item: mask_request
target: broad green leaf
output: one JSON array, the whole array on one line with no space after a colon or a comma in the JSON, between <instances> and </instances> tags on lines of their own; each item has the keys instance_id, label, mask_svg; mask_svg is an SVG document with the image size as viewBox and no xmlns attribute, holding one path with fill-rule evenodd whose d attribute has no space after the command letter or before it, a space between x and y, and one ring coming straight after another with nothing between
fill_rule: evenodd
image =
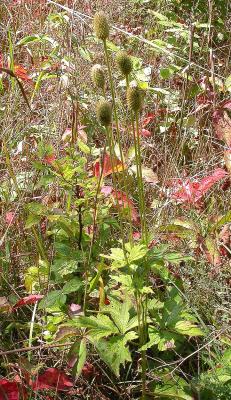
<instances>
[{"instance_id":1,"label":"broad green leaf","mask_svg":"<svg viewBox=\"0 0 231 400\"><path fill-rule=\"evenodd\" d=\"M129 263L134 263L132 262L137 261L141 259L147 254L148 250L149 249L145 246L141 244L140 245L136 245L130 248L128 259Z\"/></svg>"},{"instance_id":2,"label":"broad green leaf","mask_svg":"<svg viewBox=\"0 0 231 400\"><path fill-rule=\"evenodd\" d=\"M49 292L41 301L38 308L41 309L46 308L50 308L56 305L61 306L66 303L66 295L61 292L63 291L59 290L56 290Z\"/></svg>"},{"instance_id":3,"label":"broad green leaf","mask_svg":"<svg viewBox=\"0 0 231 400\"><path fill-rule=\"evenodd\" d=\"M45 214L47 210L46 206L43 205L43 204L35 202L28 203L26 207L29 212L37 215L43 215Z\"/></svg>"},{"instance_id":4,"label":"broad green leaf","mask_svg":"<svg viewBox=\"0 0 231 400\"><path fill-rule=\"evenodd\" d=\"M85 154L90 154L91 151L88 145L85 144L82 140L78 138L77 143L78 146L81 151Z\"/></svg>"},{"instance_id":5,"label":"broad green leaf","mask_svg":"<svg viewBox=\"0 0 231 400\"><path fill-rule=\"evenodd\" d=\"M164 15L156 11L152 10L150 10L150 13L154 15L158 20L163 21L170 21L167 19L169 18Z\"/></svg>"},{"instance_id":6,"label":"broad green leaf","mask_svg":"<svg viewBox=\"0 0 231 400\"><path fill-rule=\"evenodd\" d=\"M164 259L168 262L172 263L173 264L177 264L183 261L192 261L193 259L193 257L189 256L184 256L180 253L175 252L173 253L167 253L164 255Z\"/></svg>"},{"instance_id":7,"label":"broad green leaf","mask_svg":"<svg viewBox=\"0 0 231 400\"><path fill-rule=\"evenodd\" d=\"M191 394L189 389L179 388L178 389L177 384L174 386L166 384L160 387L157 387L154 392L153 395L155 398L158 396L158 398L178 400L193 400L196 398Z\"/></svg>"},{"instance_id":8,"label":"broad green leaf","mask_svg":"<svg viewBox=\"0 0 231 400\"><path fill-rule=\"evenodd\" d=\"M231 92L231 75L230 75L226 78L225 82L225 86L228 91Z\"/></svg>"},{"instance_id":9,"label":"broad green leaf","mask_svg":"<svg viewBox=\"0 0 231 400\"><path fill-rule=\"evenodd\" d=\"M126 361L131 362L131 356L128 347L126 346L127 338L125 337L116 336L111 338L107 341L102 339L96 344L96 348L99 355L104 362L110 367L117 377L119 377L120 371L120 365L125 366Z\"/></svg>"},{"instance_id":10,"label":"broad green leaf","mask_svg":"<svg viewBox=\"0 0 231 400\"><path fill-rule=\"evenodd\" d=\"M174 68L169 67L167 68L161 68L160 70L160 74L161 78L166 79L168 79L174 74L175 70Z\"/></svg>"},{"instance_id":11,"label":"broad green leaf","mask_svg":"<svg viewBox=\"0 0 231 400\"><path fill-rule=\"evenodd\" d=\"M40 221L42 217L38 215L33 214L29 214L26 220L25 224L25 228L28 229L35 225L37 225Z\"/></svg>"},{"instance_id":12,"label":"broad green leaf","mask_svg":"<svg viewBox=\"0 0 231 400\"><path fill-rule=\"evenodd\" d=\"M124 334L127 332L128 328L128 324L130 317L129 311L131 307L131 304L127 297L123 303L120 302L120 301L112 299L109 305L102 310L110 314L114 322L118 328L121 333Z\"/></svg>"},{"instance_id":13,"label":"broad green leaf","mask_svg":"<svg viewBox=\"0 0 231 400\"><path fill-rule=\"evenodd\" d=\"M217 229L221 227L225 224L231 222L231 211L227 212L215 225L215 226L213 225L212 229Z\"/></svg>"},{"instance_id":14,"label":"broad green leaf","mask_svg":"<svg viewBox=\"0 0 231 400\"><path fill-rule=\"evenodd\" d=\"M88 336L92 339L97 340L103 337L106 337L119 332L118 328L116 326L108 316L102 314L98 314L97 317L92 316L90 317L81 316L75 319L75 320L71 322L76 326L84 328L88 328Z\"/></svg>"},{"instance_id":15,"label":"broad green leaf","mask_svg":"<svg viewBox=\"0 0 231 400\"><path fill-rule=\"evenodd\" d=\"M79 289L83 284L82 280L79 278L76 277L72 279L65 284L62 290L62 293L67 294L78 291Z\"/></svg>"},{"instance_id":16,"label":"broad green leaf","mask_svg":"<svg viewBox=\"0 0 231 400\"><path fill-rule=\"evenodd\" d=\"M203 336L204 334L202 330L196 325L189 321L178 321L175 325L174 330L179 333L184 335L193 336Z\"/></svg>"},{"instance_id":17,"label":"broad green leaf","mask_svg":"<svg viewBox=\"0 0 231 400\"><path fill-rule=\"evenodd\" d=\"M29 35L31 36L27 36L18 41L17 44L17 45L21 46L19 45L24 45L34 42L39 42L40 40L40 36L38 35Z\"/></svg>"}]
</instances>

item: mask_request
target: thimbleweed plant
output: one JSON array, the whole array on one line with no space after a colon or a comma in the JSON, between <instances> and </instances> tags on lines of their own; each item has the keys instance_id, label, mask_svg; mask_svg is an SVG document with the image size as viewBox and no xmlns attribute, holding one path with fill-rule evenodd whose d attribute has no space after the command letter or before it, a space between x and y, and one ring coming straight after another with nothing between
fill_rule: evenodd
<instances>
[{"instance_id":1,"label":"thimbleweed plant","mask_svg":"<svg viewBox=\"0 0 231 400\"><path fill-rule=\"evenodd\" d=\"M133 66L131 58L125 51L119 51L116 56L116 63L122 75L126 77L126 80L131 72L132 72Z\"/></svg>"},{"instance_id":2,"label":"thimbleweed plant","mask_svg":"<svg viewBox=\"0 0 231 400\"><path fill-rule=\"evenodd\" d=\"M97 13L96 13L93 20L93 26L96 37L101 40L105 41L109 36L109 26L107 18L105 14L101 11Z\"/></svg>"},{"instance_id":3,"label":"thimbleweed plant","mask_svg":"<svg viewBox=\"0 0 231 400\"><path fill-rule=\"evenodd\" d=\"M144 192L142 174L141 154L140 147L141 149L140 140L139 119L139 115L142 105L142 98L141 91L135 82L131 82L130 86L127 90L127 98L128 108L130 109L132 116L133 135L135 150L136 165L137 175L139 194L139 199L141 216L142 234L142 239L147 245L147 231L146 222Z\"/></svg>"},{"instance_id":4,"label":"thimbleweed plant","mask_svg":"<svg viewBox=\"0 0 231 400\"><path fill-rule=\"evenodd\" d=\"M98 102L96 110L97 118L100 124L106 128L108 128L111 123L112 117L112 110L111 106L109 102L103 99Z\"/></svg>"},{"instance_id":5,"label":"thimbleweed plant","mask_svg":"<svg viewBox=\"0 0 231 400\"><path fill-rule=\"evenodd\" d=\"M110 88L112 99L112 104L115 123L116 131L116 138L118 143L120 156L122 167L123 184L125 188L126 197L128 198L127 175L125 168L124 161L122 146L120 135L119 123L117 111L116 97L114 85L113 81L111 64L107 47L107 40L109 36L109 24L107 18L103 12L98 12L100 13L96 13L93 22L93 26L95 34L97 38L102 40L103 44L106 62L108 72ZM132 221L131 212L129 208L129 224L130 228L129 239L132 244L133 239L132 232ZM114 153L115 141L113 131L111 131L111 142ZM122 198L122 202L124 201Z\"/></svg>"},{"instance_id":6,"label":"thimbleweed plant","mask_svg":"<svg viewBox=\"0 0 231 400\"><path fill-rule=\"evenodd\" d=\"M92 68L91 73L91 77L92 81L97 88L102 89L102 90L104 94L105 88L105 77L103 69L101 65L97 64L95 64Z\"/></svg>"},{"instance_id":7,"label":"thimbleweed plant","mask_svg":"<svg viewBox=\"0 0 231 400\"><path fill-rule=\"evenodd\" d=\"M131 111L132 119L133 135L135 151L136 166L138 187L139 195L139 202L141 218L142 240L147 246L148 244L146 221L145 203L143 182L142 173L141 155L140 146L139 114L142 107L142 98L141 91L134 81L130 85L127 89L127 99L128 107ZM147 317L148 313L147 304L148 296L146 295L142 297L139 292L136 292L136 300L138 317L139 325L139 339L141 348L146 344L147 340ZM146 383L146 376L147 362L146 351L142 349L141 353L142 361L142 399L145 399ZM144 274L145 284L149 283L148 282L148 272L145 267Z\"/></svg>"}]
</instances>

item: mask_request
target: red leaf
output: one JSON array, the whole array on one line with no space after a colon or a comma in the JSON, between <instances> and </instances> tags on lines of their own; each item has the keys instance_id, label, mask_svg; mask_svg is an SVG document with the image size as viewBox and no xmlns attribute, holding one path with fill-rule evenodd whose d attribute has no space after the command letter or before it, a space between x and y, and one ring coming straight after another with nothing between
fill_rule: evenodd
<instances>
[{"instance_id":1,"label":"red leaf","mask_svg":"<svg viewBox=\"0 0 231 400\"><path fill-rule=\"evenodd\" d=\"M105 296L104 304L106 305L110 305L110 300L106 297Z\"/></svg>"},{"instance_id":2,"label":"red leaf","mask_svg":"<svg viewBox=\"0 0 231 400\"><path fill-rule=\"evenodd\" d=\"M135 240L139 240L141 237L141 233L137 231L138 232L133 232L133 239Z\"/></svg>"},{"instance_id":3,"label":"red leaf","mask_svg":"<svg viewBox=\"0 0 231 400\"><path fill-rule=\"evenodd\" d=\"M1 379L0 382L0 400L19 400L20 398L20 393L18 385L16 382L13 382L6 379Z\"/></svg>"},{"instance_id":4,"label":"red leaf","mask_svg":"<svg viewBox=\"0 0 231 400\"><path fill-rule=\"evenodd\" d=\"M152 121L156 118L156 115L153 113L148 113L145 117L142 122L142 126L143 128L145 127Z\"/></svg>"},{"instance_id":5,"label":"red leaf","mask_svg":"<svg viewBox=\"0 0 231 400\"><path fill-rule=\"evenodd\" d=\"M44 156L43 161L44 163L50 165L56 160L56 156L54 154L51 154Z\"/></svg>"},{"instance_id":6,"label":"red leaf","mask_svg":"<svg viewBox=\"0 0 231 400\"><path fill-rule=\"evenodd\" d=\"M33 304L40 300L45 296L41 295L32 295L34 294L30 295L21 299L15 304L13 308L16 309L14 308L19 308L29 304Z\"/></svg>"},{"instance_id":7,"label":"red leaf","mask_svg":"<svg viewBox=\"0 0 231 400\"><path fill-rule=\"evenodd\" d=\"M79 124L77 128L78 137L80 140L86 144L87 142L87 134L84 129L87 127ZM62 141L66 143L71 141L72 135L72 128L68 127L69 128L66 128L62 136Z\"/></svg>"},{"instance_id":8,"label":"red leaf","mask_svg":"<svg viewBox=\"0 0 231 400\"><path fill-rule=\"evenodd\" d=\"M29 76L25 68L19 65L15 65L14 68L14 72L17 77L24 81L32 81L32 80Z\"/></svg>"},{"instance_id":9,"label":"red leaf","mask_svg":"<svg viewBox=\"0 0 231 400\"><path fill-rule=\"evenodd\" d=\"M54 389L60 391L67 390L71 387L73 387L73 383L69 376L65 373L62 371L56 368L48 368L43 374L39 375L35 382L33 384L33 389L35 390L48 389Z\"/></svg>"},{"instance_id":10,"label":"red leaf","mask_svg":"<svg viewBox=\"0 0 231 400\"><path fill-rule=\"evenodd\" d=\"M171 196L174 199L181 203L187 203L194 204L198 203L206 192L216 183L225 177L228 173L223 169L217 168L212 174L204 178L200 181L196 181L192 182L188 179L184 182L178 182L178 188L181 183L181 188L176 190Z\"/></svg>"},{"instance_id":11,"label":"red leaf","mask_svg":"<svg viewBox=\"0 0 231 400\"><path fill-rule=\"evenodd\" d=\"M113 187L111 186L102 186L101 191L101 193L105 195L105 196L109 196L112 192L113 191Z\"/></svg>"},{"instance_id":12,"label":"red leaf","mask_svg":"<svg viewBox=\"0 0 231 400\"><path fill-rule=\"evenodd\" d=\"M115 206L119 205L119 207L124 208L130 208L131 212L131 216L134 223L138 223L139 221L139 216L134 204L131 199L127 198L127 197L126 193L119 191L115 190L113 187L109 186L103 186L101 189L101 193L103 193L106 197L110 195L113 197Z\"/></svg>"},{"instance_id":13,"label":"red leaf","mask_svg":"<svg viewBox=\"0 0 231 400\"><path fill-rule=\"evenodd\" d=\"M151 132L149 130L145 129L141 129L141 131L139 132L141 136L146 137L150 137L151 136Z\"/></svg>"},{"instance_id":14,"label":"red leaf","mask_svg":"<svg viewBox=\"0 0 231 400\"><path fill-rule=\"evenodd\" d=\"M92 375L95 375L95 370L94 365L88 362L87 361L84 365L83 369L82 370L82 374L84 377L84 378L88 379L94 376Z\"/></svg>"},{"instance_id":15,"label":"red leaf","mask_svg":"<svg viewBox=\"0 0 231 400\"><path fill-rule=\"evenodd\" d=\"M10 212L6 212L5 217L5 222L9 225L11 225L13 222L15 218L16 213L12 211L8 211Z\"/></svg>"},{"instance_id":16,"label":"red leaf","mask_svg":"<svg viewBox=\"0 0 231 400\"><path fill-rule=\"evenodd\" d=\"M113 173L114 172L119 172L123 171L124 168L126 168L126 165L124 164L119 160L118 159L114 159L112 163L111 158L109 154L105 154L103 161L103 177L105 177ZM101 173L101 165L99 161L97 161L95 162L93 172L94 176L99 177Z\"/></svg>"}]
</instances>

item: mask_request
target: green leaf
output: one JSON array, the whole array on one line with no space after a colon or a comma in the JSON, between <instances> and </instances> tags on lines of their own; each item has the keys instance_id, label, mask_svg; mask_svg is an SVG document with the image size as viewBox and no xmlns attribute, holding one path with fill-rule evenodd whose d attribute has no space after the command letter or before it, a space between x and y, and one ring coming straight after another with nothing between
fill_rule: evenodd
<instances>
[{"instance_id":1,"label":"green leaf","mask_svg":"<svg viewBox=\"0 0 231 400\"><path fill-rule=\"evenodd\" d=\"M23 38L17 42L17 45L23 45L34 42L39 42L40 40L40 36L38 35L29 35L31 36L27 36Z\"/></svg>"},{"instance_id":2,"label":"green leaf","mask_svg":"<svg viewBox=\"0 0 231 400\"><path fill-rule=\"evenodd\" d=\"M196 325L189 321L178 321L175 325L174 330L179 333L184 335L193 336L203 336L204 334L202 330Z\"/></svg>"},{"instance_id":3,"label":"green leaf","mask_svg":"<svg viewBox=\"0 0 231 400\"><path fill-rule=\"evenodd\" d=\"M37 225L40 221L42 217L38 215L33 214L29 214L26 220L25 224L25 228L28 229L35 225Z\"/></svg>"},{"instance_id":4,"label":"green leaf","mask_svg":"<svg viewBox=\"0 0 231 400\"><path fill-rule=\"evenodd\" d=\"M153 394L153 396L165 399L165 398L169 399L178 400L193 400L195 399L193 395L189 394L186 390L188 389L178 388L177 385L173 386L166 384L165 386L159 387L156 388Z\"/></svg>"},{"instance_id":5,"label":"green leaf","mask_svg":"<svg viewBox=\"0 0 231 400\"><path fill-rule=\"evenodd\" d=\"M120 367L121 363L124 367L126 361L131 362L131 356L128 348L126 345L129 336L125 337L116 336L111 338L107 341L102 339L96 344L96 348L98 353L101 358L111 369L117 377L119 377L120 371Z\"/></svg>"},{"instance_id":6,"label":"green leaf","mask_svg":"<svg viewBox=\"0 0 231 400\"><path fill-rule=\"evenodd\" d=\"M226 78L225 82L225 86L228 91L231 92L231 75L230 75Z\"/></svg>"},{"instance_id":7,"label":"green leaf","mask_svg":"<svg viewBox=\"0 0 231 400\"><path fill-rule=\"evenodd\" d=\"M63 288L62 291L64 294L67 294L78 291L79 289L83 284L81 279L76 277L66 283Z\"/></svg>"},{"instance_id":8,"label":"green leaf","mask_svg":"<svg viewBox=\"0 0 231 400\"><path fill-rule=\"evenodd\" d=\"M129 255L128 260L130 264L141 259L147 254L148 250L149 249L145 246L141 244L140 245L136 245L132 247L129 249L130 254ZM127 249L127 246L126 247Z\"/></svg>"},{"instance_id":9,"label":"green leaf","mask_svg":"<svg viewBox=\"0 0 231 400\"><path fill-rule=\"evenodd\" d=\"M42 215L46 214L47 208L43 204L35 202L28 203L26 207L29 212L34 214L42 216Z\"/></svg>"},{"instance_id":10,"label":"green leaf","mask_svg":"<svg viewBox=\"0 0 231 400\"><path fill-rule=\"evenodd\" d=\"M171 253L166 253L164 256L165 260L170 263L175 264L177 264L183 261L192 261L193 259L193 257L189 256L184 256L180 253L175 252Z\"/></svg>"},{"instance_id":11,"label":"green leaf","mask_svg":"<svg viewBox=\"0 0 231 400\"><path fill-rule=\"evenodd\" d=\"M102 310L110 314L114 322L118 328L121 333L124 334L127 332L128 328L128 324L130 317L129 311L131 307L131 304L127 297L123 303L119 301L114 299L111 300L110 305L109 305Z\"/></svg>"},{"instance_id":12,"label":"green leaf","mask_svg":"<svg viewBox=\"0 0 231 400\"><path fill-rule=\"evenodd\" d=\"M231 222L231 211L227 212L215 225L213 225L212 229L217 229L221 227L225 224Z\"/></svg>"},{"instance_id":13,"label":"green leaf","mask_svg":"<svg viewBox=\"0 0 231 400\"><path fill-rule=\"evenodd\" d=\"M78 139L77 142L79 149L85 154L90 154L91 150L90 150L89 146L88 146L80 139Z\"/></svg>"},{"instance_id":14,"label":"green leaf","mask_svg":"<svg viewBox=\"0 0 231 400\"><path fill-rule=\"evenodd\" d=\"M102 314L98 314L97 317L92 316L90 317L80 316L73 321L72 322L72 326L73 324L76 326L83 328L88 328L88 336L92 339L97 340L103 337L106 337L119 332L118 328L116 326L111 319L107 316Z\"/></svg>"},{"instance_id":15,"label":"green leaf","mask_svg":"<svg viewBox=\"0 0 231 400\"><path fill-rule=\"evenodd\" d=\"M167 68L161 68L160 70L160 74L161 78L165 79L169 79L174 73L176 71L172 68L171 67Z\"/></svg>"},{"instance_id":16,"label":"green leaf","mask_svg":"<svg viewBox=\"0 0 231 400\"><path fill-rule=\"evenodd\" d=\"M87 353L86 340L87 339L82 339L80 343L79 349L78 358L76 365L76 376L78 377L81 373L86 360Z\"/></svg>"},{"instance_id":17,"label":"green leaf","mask_svg":"<svg viewBox=\"0 0 231 400\"><path fill-rule=\"evenodd\" d=\"M56 305L61 306L66 303L66 295L61 292L63 291L59 290L55 290L50 292L40 301L38 309L50 308Z\"/></svg>"}]
</instances>

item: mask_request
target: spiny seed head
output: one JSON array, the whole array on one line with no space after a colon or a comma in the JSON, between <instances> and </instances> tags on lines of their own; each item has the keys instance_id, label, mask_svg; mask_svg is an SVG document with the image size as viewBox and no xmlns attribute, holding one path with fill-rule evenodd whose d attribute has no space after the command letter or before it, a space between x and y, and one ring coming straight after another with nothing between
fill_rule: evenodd
<instances>
[{"instance_id":1,"label":"spiny seed head","mask_svg":"<svg viewBox=\"0 0 231 400\"><path fill-rule=\"evenodd\" d=\"M109 102L103 99L98 102L96 110L97 118L101 125L105 126L106 127L110 125L112 117L112 110L111 106Z\"/></svg>"},{"instance_id":2,"label":"spiny seed head","mask_svg":"<svg viewBox=\"0 0 231 400\"><path fill-rule=\"evenodd\" d=\"M130 74L133 68L131 57L124 51L120 51L119 53L118 51L116 58L116 62L122 74L126 76Z\"/></svg>"},{"instance_id":3,"label":"spiny seed head","mask_svg":"<svg viewBox=\"0 0 231 400\"><path fill-rule=\"evenodd\" d=\"M109 37L109 26L107 18L105 14L101 11L97 13L96 13L93 20L93 26L95 34L98 38L98 39L105 40Z\"/></svg>"},{"instance_id":4,"label":"spiny seed head","mask_svg":"<svg viewBox=\"0 0 231 400\"><path fill-rule=\"evenodd\" d=\"M140 111L140 110L142 106L142 98L141 91L138 86L136 86L133 84L128 88L127 93L127 99L128 107L133 111L136 113L136 112Z\"/></svg>"},{"instance_id":5,"label":"spiny seed head","mask_svg":"<svg viewBox=\"0 0 231 400\"><path fill-rule=\"evenodd\" d=\"M104 89L105 83L105 78L102 66L98 64L95 64L92 68L91 72L91 76L92 80L96 87L103 89Z\"/></svg>"}]
</instances>

